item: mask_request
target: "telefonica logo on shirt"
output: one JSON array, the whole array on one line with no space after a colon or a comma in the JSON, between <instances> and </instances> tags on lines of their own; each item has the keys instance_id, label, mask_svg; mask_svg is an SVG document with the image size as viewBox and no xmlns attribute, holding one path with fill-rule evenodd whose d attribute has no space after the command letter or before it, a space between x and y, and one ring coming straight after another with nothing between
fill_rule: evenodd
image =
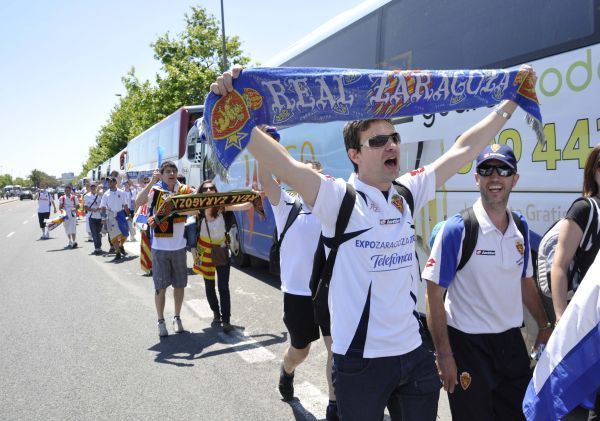
<instances>
[{"instance_id":1,"label":"telefonica logo on shirt","mask_svg":"<svg viewBox=\"0 0 600 421\"><path fill-rule=\"evenodd\" d=\"M380 225L386 225L397 224L401 222L402 220L402 218L395 218L391 219L380 219Z\"/></svg>"},{"instance_id":2,"label":"telefonica logo on shirt","mask_svg":"<svg viewBox=\"0 0 600 421\"><path fill-rule=\"evenodd\" d=\"M373 265L372 267L373 271L383 271L399 269L403 267L402 264L407 263L411 263L413 260L413 252L408 253L404 254L393 253L389 255L380 254L371 256L371 262Z\"/></svg>"},{"instance_id":3,"label":"telefonica logo on shirt","mask_svg":"<svg viewBox=\"0 0 600 421\"><path fill-rule=\"evenodd\" d=\"M495 250L476 250L476 255L489 256L495 256Z\"/></svg>"}]
</instances>

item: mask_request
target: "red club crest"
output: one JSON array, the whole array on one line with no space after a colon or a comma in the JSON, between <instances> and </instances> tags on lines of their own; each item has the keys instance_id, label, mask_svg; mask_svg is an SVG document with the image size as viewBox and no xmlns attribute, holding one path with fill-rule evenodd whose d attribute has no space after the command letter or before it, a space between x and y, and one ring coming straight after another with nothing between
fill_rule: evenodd
<instances>
[{"instance_id":1,"label":"red club crest","mask_svg":"<svg viewBox=\"0 0 600 421\"><path fill-rule=\"evenodd\" d=\"M532 72L520 69L517 74L513 83L513 85L520 85L517 89L518 94L527 98L539 104L535 89L535 84Z\"/></svg>"},{"instance_id":2,"label":"red club crest","mask_svg":"<svg viewBox=\"0 0 600 421\"><path fill-rule=\"evenodd\" d=\"M391 201L394 206L403 214L404 206L402 199L399 195L394 195Z\"/></svg>"},{"instance_id":3,"label":"red club crest","mask_svg":"<svg viewBox=\"0 0 600 421\"><path fill-rule=\"evenodd\" d=\"M244 98L237 91L234 91L222 97L216 102L212 111L210 120L212 127L212 134L214 139L223 139L234 135L243 128L250 118L250 114Z\"/></svg>"},{"instance_id":4,"label":"red club crest","mask_svg":"<svg viewBox=\"0 0 600 421\"><path fill-rule=\"evenodd\" d=\"M471 377L470 373L466 372L462 372L460 375L460 381L461 387L465 390L470 386L472 378Z\"/></svg>"}]
</instances>

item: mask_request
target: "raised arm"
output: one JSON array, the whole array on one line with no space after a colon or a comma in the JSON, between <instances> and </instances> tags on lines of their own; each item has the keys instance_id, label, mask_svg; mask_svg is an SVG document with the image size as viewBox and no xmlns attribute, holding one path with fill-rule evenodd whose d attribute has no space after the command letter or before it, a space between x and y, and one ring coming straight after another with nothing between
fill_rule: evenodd
<instances>
[{"instance_id":1,"label":"raised arm","mask_svg":"<svg viewBox=\"0 0 600 421\"><path fill-rule=\"evenodd\" d=\"M275 206L279 203L281 192L279 184L273 179L271 172L267 170L267 166L260 163L258 170L258 174L261 188L265 193L271 204Z\"/></svg>"},{"instance_id":2,"label":"raised arm","mask_svg":"<svg viewBox=\"0 0 600 421\"><path fill-rule=\"evenodd\" d=\"M307 166L297 161L290 156L280 144L258 128L254 127L251 134L251 139L248 145L248 150L260 164L266 163L270 171L300 194L307 205L314 206L320 185L321 180L319 175ZM223 95L233 90L232 80L239 75L241 68L234 68L232 71L226 72L218 78L216 82L211 85L212 92L218 95Z\"/></svg>"},{"instance_id":3,"label":"raised arm","mask_svg":"<svg viewBox=\"0 0 600 421\"><path fill-rule=\"evenodd\" d=\"M266 163L271 172L291 187L301 195L305 203L310 206L314 206L319 189L321 180L320 176L314 171L306 165L296 160L283 150L278 143L262 131L255 127L252 131L251 139L248 145L248 149L259 162L259 164Z\"/></svg>"},{"instance_id":4,"label":"raised arm","mask_svg":"<svg viewBox=\"0 0 600 421\"><path fill-rule=\"evenodd\" d=\"M517 108L517 104L512 101L504 101L500 106L500 113L494 111L489 114L479 122L462 134L450 149L439 158L433 162L436 176L436 187L439 188L452 176L456 174L463 166L474 160L485 147L496 135L508 120L500 115L502 111L512 115Z\"/></svg>"},{"instance_id":5,"label":"raised arm","mask_svg":"<svg viewBox=\"0 0 600 421\"><path fill-rule=\"evenodd\" d=\"M159 170L154 170L153 175L151 180L138 194L135 200L135 211L141 206L147 203L149 193L153 186L160 178L160 174Z\"/></svg>"}]
</instances>

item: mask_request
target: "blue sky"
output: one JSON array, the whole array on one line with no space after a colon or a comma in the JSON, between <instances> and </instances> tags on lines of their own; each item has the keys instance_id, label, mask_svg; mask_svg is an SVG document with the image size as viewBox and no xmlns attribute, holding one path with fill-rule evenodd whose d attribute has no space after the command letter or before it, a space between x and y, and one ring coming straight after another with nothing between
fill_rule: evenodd
<instances>
[{"instance_id":1,"label":"blue sky","mask_svg":"<svg viewBox=\"0 0 600 421\"><path fill-rule=\"evenodd\" d=\"M139 78L153 80L160 67L153 58L150 44L167 31L174 35L183 31L184 15L193 6L202 6L220 20L220 0L189 1L185 0L107 0L100 1L48 0L1 0L0 6L0 173L26 177L35 168L59 177L62 172L79 173L100 128L119 99L114 95L123 92L121 78L134 66ZM224 0L226 34L240 36L244 52L258 62L263 63L338 14L360 4L362 0L327 1L319 0L287 1L263 0Z\"/></svg>"}]
</instances>

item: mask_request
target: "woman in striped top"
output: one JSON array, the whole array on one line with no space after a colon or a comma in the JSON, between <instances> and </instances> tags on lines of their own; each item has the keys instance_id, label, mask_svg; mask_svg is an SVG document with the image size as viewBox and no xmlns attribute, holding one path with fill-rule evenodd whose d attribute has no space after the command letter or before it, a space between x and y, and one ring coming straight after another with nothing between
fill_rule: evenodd
<instances>
[{"instance_id":1,"label":"woman in striped top","mask_svg":"<svg viewBox=\"0 0 600 421\"><path fill-rule=\"evenodd\" d=\"M197 259L194 263L193 271L202 275L204 279L206 296L214 316L213 323L222 323L223 330L227 333L232 331L233 327L230 323L231 310L229 284L230 264L223 266L215 267L212 258L212 246L228 247L224 211L241 211L251 209L252 203L243 203L229 206L209 208L201 212L198 220L199 230L197 247L198 251ZM212 180L207 179L198 188L198 193L218 193ZM220 305L217 297L215 285L215 271L217 276Z\"/></svg>"}]
</instances>

